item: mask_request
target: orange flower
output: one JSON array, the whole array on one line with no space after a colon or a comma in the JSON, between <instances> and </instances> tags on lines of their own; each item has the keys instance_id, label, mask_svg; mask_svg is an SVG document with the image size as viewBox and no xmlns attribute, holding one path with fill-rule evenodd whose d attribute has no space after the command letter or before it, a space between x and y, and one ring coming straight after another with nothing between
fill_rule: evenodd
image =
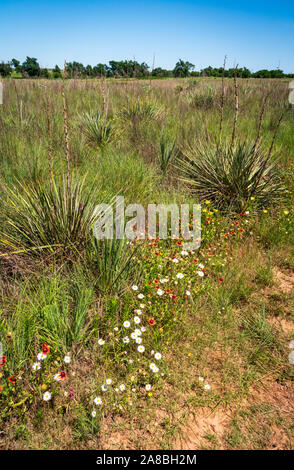
<instances>
[{"instance_id":1,"label":"orange flower","mask_svg":"<svg viewBox=\"0 0 294 470\"><path fill-rule=\"evenodd\" d=\"M149 317L148 322L150 325L150 326L154 326L156 322L154 319L155 318L150 318Z\"/></svg>"},{"instance_id":2,"label":"orange flower","mask_svg":"<svg viewBox=\"0 0 294 470\"><path fill-rule=\"evenodd\" d=\"M13 384L17 383L16 382L16 378L12 376L10 378L9 376L9 380L8 378L9 382L11 382Z\"/></svg>"}]
</instances>

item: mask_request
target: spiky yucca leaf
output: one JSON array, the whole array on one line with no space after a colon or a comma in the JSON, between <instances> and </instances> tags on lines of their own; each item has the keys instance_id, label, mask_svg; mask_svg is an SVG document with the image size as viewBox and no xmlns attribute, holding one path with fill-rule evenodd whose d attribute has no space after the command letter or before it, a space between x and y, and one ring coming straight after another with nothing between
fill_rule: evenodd
<instances>
[{"instance_id":1,"label":"spiky yucca leaf","mask_svg":"<svg viewBox=\"0 0 294 470\"><path fill-rule=\"evenodd\" d=\"M200 198L210 200L219 208L236 211L240 211L246 207L250 198L254 197L259 207L268 207L279 199L282 193L282 185L276 163L268 158L261 149L245 143L240 143L233 148L228 145L218 146L195 146L184 150L177 160L177 166L181 173L181 179L188 185L192 192Z\"/></svg>"},{"instance_id":2,"label":"spiky yucca leaf","mask_svg":"<svg viewBox=\"0 0 294 470\"><path fill-rule=\"evenodd\" d=\"M164 176L166 175L168 167L173 159L175 158L178 152L177 149L176 145L175 140L170 140L172 139L168 136L163 134L161 137L160 143L159 162L160 168Z\"/></svg>"},{"instance_id":3,"label":"spiky yucca leaf","mask_svg":"<svg viewBox=\"0 0 294 470\"><path fill-rule=\"evenodd\" d=\"M1 232L1 240L2 244L17 251L34 251L39 253L43 250L52 253L58 251L65 252L80 249L84 244L89 233L94 220L94 213L90 190L84 190L84 180L71 181L69 193L65 180L57 183L53 180L52 191L44 182L32 180L30 184L20 183L6 190L6 199L3 204L6 217L6 227Z\"/></svg>"},{"instance_id":4,"label":"spiky yucca leaf","mask_svg":"<svg viewBox=\"0 0 294 470\"><path fill-rule=\"evenodd\" d=\"M103 149L107 145L111 143L118 137L119 133L114 124L114 120L109 118L103 113L99 111L93 114L85 113L80 117L81 127L82 131L84 134L89 145L95 148L99 148Z\"/></svg>"},{"instance_id":5,"label":"spiky yucca leaf","mask_svg":"<svg viewBox=\"0 0 294 470\"><path fill-rule=\"evenodd\" d=\"M157 101L147 98L142 99L138 98L134 98L122 109L120 113L120 117L122 121L132 121L136 120L141 121L148 121L157 120L161 118L164 112L163 106L158 104Z\"/></svg>"},{"instance_id":6,"label":"spiky yucca leaf","mask_svg":"<svg viewBox=\"0 0 294 470\"><path fill-rule=\"evenodd\" d=\"M88 245L87 250L87 258L89 262L88 266L94 275L97 288L103 293L108 293L114 291L118 293L122 292L126 286L127 282L134 278L134 276L139 276L138 264L135 258L136 248L134 248L125 240L115 239L109 239L99 240L94 237L92 245Z\"/></svg>"}]
</instances>

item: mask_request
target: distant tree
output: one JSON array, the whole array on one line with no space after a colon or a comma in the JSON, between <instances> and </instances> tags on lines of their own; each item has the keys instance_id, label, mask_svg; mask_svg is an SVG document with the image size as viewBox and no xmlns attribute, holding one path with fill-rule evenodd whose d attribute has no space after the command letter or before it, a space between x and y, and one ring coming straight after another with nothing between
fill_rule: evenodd
<instances>
[{"instance_id":1,"label":"distant tree","mask_svg":"<svg viewBox=\"0 0 294 470\"><path fill-rule=\"evenodd\" d=\"M0 76L5 77L10 76L12 71L12 68L10 63L4 63L3 60L0 64Z\"/></svg>"},{"instance_id":2,"label":"distant tree","mask_svg":"<svg viewBox=\"0 0 294 470\"><path fill-rule=\"evenodd\" d=\"M53 78L61 78L62 76L61 70L60 69L58 65L57 64L53 70Z\"/></svg>"},{"instance_id":3,"label":"distant tree","mask_svg":"<svg viewBox=\"0 0 294 470\"><path fill-rule=\"evenodd\" d=\"M40 75L40 67L38 63L36 58L32 58L27 56L25 61L24 61L20 67L20 70L23 75L26 75L30 77L36 77Z\"/></svg>"},{"instance_id":4,"label":"distant tree","mask_svg":"<svg viewBox=\"0 0 294 470\"><path fill-rule=\"evenodd\" d=\"M108 66L106 64L98 63L97 65L93 67L93 76L96 77L104 77L109 76L110 70Z\"/></svg>"},{"instance_id":5,"label":"distant tree","mask_svg":"<svg viewBox=\"0 0 294 470\"><path fill-rule=\"evenodd\" d=\"M66 64L66 72L68 77L71 78L78 78L84 75L85 75L85 70L83 64L75 61L74 62L70 62Z\"/></svg>"},{"instance_id":6,"label":"distant tree","mask_svg":"<svg viewBox=\"0 0 294 470\"><path fill-rule=\"evenodd\" d=\"M164 69L160 68L162 67L156 67L158 68L154 68L152 72L152 76L157 77L165 77L169 76L170 72L168 70Z\"/></svg>"},{"instance_id":7,"label":"distant tree","mask_svg":"<svg viewBox=\"0 0 294 470\"><path fill-rule=\"evenodd\" d=\"M47 68L44 68L40 70L40 77L45 78L49 78L49 72Z\"/></svg>"},{"instance_id":8,"label":"distant tree","mask_svg":"<svg viewBox=\"0 0 294 470\"><path fill-rule=\"evenodd\" d=\"M17 72L21 71L19 70L20 68L20 61L17 61L19 60L13 58L11 62L12 65L15 71Z\"/></svg>"},{"instance_id":9,"label":"distant tree","mask_svg":"<svg viewBox=\"0 0 294 470\"><path fill-rule=\"evenodd\" d=\"M175 77L187 77L194 68L195 66L191 63L187 61L186 62L181 59L179 59L174 68L173 73Z\"/></svg>"}]
</instances>

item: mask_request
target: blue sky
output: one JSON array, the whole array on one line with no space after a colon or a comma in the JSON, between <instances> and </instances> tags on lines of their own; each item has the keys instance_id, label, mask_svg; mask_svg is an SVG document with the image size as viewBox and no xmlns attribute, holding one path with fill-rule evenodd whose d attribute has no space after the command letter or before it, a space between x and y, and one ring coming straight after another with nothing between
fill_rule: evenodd
<instances>
[{"instance_id":1,"label":"blue sky","mask_svg":"<svg viewBox=\"0 0 294 470\"><path fill-rule=\"evenodd\" d=\"M155 53L155 65L171 69L179 58L192 62L197 70L209 65L222 66L224 55L228 55L228 66L245 65L253 71L264 68L281 68L286 72L294 72L294 1L234 1L160 0L138 1L108 0L100 1L80 0L38 1L0 0L1 11L0 44L0 60L9 60L13 57L23 61L26 56L37 57L41 66L50 68L56 64L61 66L65 59L69 61L76 60L85 64L95 65L100 62L107 63L110 59L119 60L128 58L146 62L151 65Z\"/></svg>"}]
</instances>

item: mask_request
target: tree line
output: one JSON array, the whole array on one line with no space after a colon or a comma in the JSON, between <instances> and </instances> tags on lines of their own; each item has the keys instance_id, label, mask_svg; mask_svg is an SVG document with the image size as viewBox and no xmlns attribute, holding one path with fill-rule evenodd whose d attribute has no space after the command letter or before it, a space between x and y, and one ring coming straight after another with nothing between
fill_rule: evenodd
<instances>
[{"instance_id":1,"label":"tree line","mask_svg":"<svg viewBox=\"0 0 294 470\"><path fill-rule=\"evenodd\" d=\"M224 69L224 67L213 67L209 66L198 71L195 70L195 65L187 61L179 59L172 70L168 70L160 67L150 69L146 62L140 63L134 60L116 61L112 60L107 64L98 63L94 66L89 65L85 66L81 63L75 61L66 63L65 69L67 78L97 78L102 77L123 78L146 78L151 76L156 78L175 77L198 77L202 76L213 77L233 77L235 73L239 78L282 78L286 77L290 78L294 78L294 73L286 74L280 69L269 70L265 69L254 72L245 67ZM16 78L32 78L36 77L51 78L62 78L63 72L57 64L53 69L41 68L36 58L28 57L22 63L16 59L6 62L2 61L0 64L0 76L5 77L12 76Z\"/></svg>"}]
</instances>

